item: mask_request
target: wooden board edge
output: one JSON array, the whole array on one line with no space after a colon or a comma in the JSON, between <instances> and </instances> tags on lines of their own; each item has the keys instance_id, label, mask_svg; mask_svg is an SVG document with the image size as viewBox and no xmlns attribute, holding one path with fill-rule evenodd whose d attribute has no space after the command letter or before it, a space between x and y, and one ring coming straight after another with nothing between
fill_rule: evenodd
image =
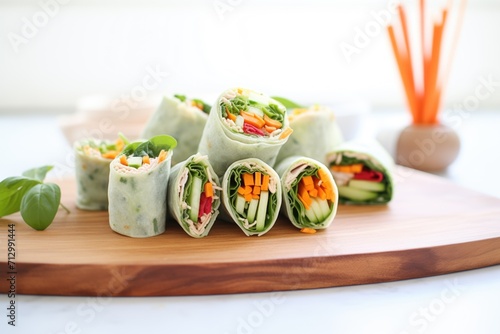
<instances>
[{"instance_id":1,"label":"wooden board edge","mask_svg":"<svg viewBox=\"0 0 500 334\"><path fill-rule=\"evenodd\" d=\"M328 255L296 259L272 260L262 262L230 263L195 265L148 266L134 265L113 266L101 265L70 265L21 263L17 265L16 294L88 296L113 297L120 296L170 296L224 294L296 290L376 283L432 276L485 267L500 264L500 237L477 241L443 246L376 253L335 256ZM8 293L9 289L7 282L4 278L0 288L0 293ZM6 265L0 262L0 267Z\"/></svg>"}]
</instances>

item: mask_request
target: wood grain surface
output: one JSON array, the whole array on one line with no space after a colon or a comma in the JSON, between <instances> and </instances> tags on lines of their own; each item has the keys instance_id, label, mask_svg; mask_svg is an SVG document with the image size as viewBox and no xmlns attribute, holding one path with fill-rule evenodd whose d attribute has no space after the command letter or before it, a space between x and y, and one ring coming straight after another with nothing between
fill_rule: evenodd
<instances>
[{"instance_id":1,"label":"wood grain surface","mask_svg":"<svg viewBox=\"0 0 500 334\"><path fill-rule=\"evenodd\" d=\"M163 235L144 239L135 239L116 234L109 228L107 213L82 211L75 207L75 182L71 179L58 182L62 188L63 204L71 209L70 215L60 209L54 222L46 231L38 232L28 227L18 214L0 219L0 293L9 292L6 278L8 225L15 224L16 264L16 289L19 294L114 296L150 296L218 294L303 289L383 282L436 275L500 264L500 199L462 188L444 179L398 166L396 172L397 186L394 200L388 206L340 206L334 222L330 228L311 235L301 233L284 218L280 219L269 233L261 237L246 237L236 225L225 221L217 221L208 237L201 239L192 239L172 220L167 221L167 230Z\"/></svg>"}]
</instances>

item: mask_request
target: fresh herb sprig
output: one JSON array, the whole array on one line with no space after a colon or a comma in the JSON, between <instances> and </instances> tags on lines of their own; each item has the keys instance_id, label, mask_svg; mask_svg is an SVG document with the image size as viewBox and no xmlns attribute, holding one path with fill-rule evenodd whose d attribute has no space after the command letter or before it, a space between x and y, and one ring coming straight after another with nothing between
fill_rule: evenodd
<instances>
[{"instance_id":1,"label":"fresh herb sprig","mask_svg":"<svg viewBox=\"0 0 500 334\"><path fill-rule=\"evenodd\" d=\"M54 166L42 166L42 167L31 169L24 172L21 176L9 177L0 182L0 217L12 214L20 211L23 220L32 228L40 231L46 229L53 221L60 206L69 213L69 210L61 204L60 200L61 196L61 191L59 186L53 183L44 183L45 176Z\"/></svg>"}]
</instances>

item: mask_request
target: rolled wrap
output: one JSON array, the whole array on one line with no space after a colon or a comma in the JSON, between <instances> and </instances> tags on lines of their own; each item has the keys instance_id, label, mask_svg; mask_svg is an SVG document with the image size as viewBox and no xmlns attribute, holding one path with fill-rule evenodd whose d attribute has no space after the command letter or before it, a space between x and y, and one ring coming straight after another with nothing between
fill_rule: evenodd
<instances>
[{"instance_id":1,"label":"rolled wrap","mask_svg":"<svg viewBox=\"0 0 500 334\"><path fill-rule=\"evenodd\" d=\"M277 163L290 156L302 156L314 159L324 164L326 163L326 154L330 152L343 141L343 136L336 120L334 112L325 106L314 105L308 108L296 108L289 111L288 118L290 127L294 130L288 141L283 146L279 152Z\"/></svg>"},{"instance_id":2,"label":"rolled wrap","mask_svg":"<svg viewBox=\"0 0 500 334\"><path fill-rule=\"evenodd\" d=\"M168 137L169 146L154 146L144 147L151 141L130 144L130 149L125 148L124 154L113 160L110 166L110 175L108 191L109 203L109 222L111 229L118 233L131 237L142 238L162 234L165 230L167 210L167 189L171 164L171 159L175 145L175 140L168 136L158 136L163 138ZM122 159L127 158L130 164L134 157L141 159L145 155L149 156L149 161L136 168L129 165L124 165Z\"/></svg>"},{"instance_id":3,"label":"rolled wrap","mask_svg":"<svg viewBox=\"0 0 500 334\"><path fill-rule=\"evenodd\" d=\"M74 144L75 162L75 175L77 186L77 193L76 204L79 209L88 210L107 210L108 206L108 188L110 169L110 163L123 148L124 144L123 140L119 139L114 143L110 141L103 141L94 139L80 140Z\"/></svg>"},{"instance_id":4,"label":"rolled wrap","mask_svg":"<svg viewBox=\"0 0 500 334\"><path fill-rule=\"evenodd\" d=\"M280 185L280 179L278 175L269 165L258 159L254 158L249 158L237 161L230 165L224 175L222 184L224 208L233 220L247 236L257 235L261 236L268 232L274 225L278 216L282 201L282 191ZM250 196L242 194L247 186L251 188ZM252 181L245 180L244 174L252 175ZM259 187L258 191L255 187Z\"/></svg>"},{"instance_id":5,"label":"rolled wrap","mask_svg":"<svg viewBox=\"0 0 500 334\"><path fill-rule=\"evenodd\" d=\"M221 177L233 162L249 157L257 158L272 166L275 161L280 149L286 142L291 131L288 125L288 121L285 116L286 108L280 103L269 97L250 90L237 88L239 89L230 89L221 94L212 108L199 145L199 152L208 156L216 174ZM258 129L248 126L248 122L241 116L240 111L260 113L256 108L265 109L266 117L270 115L282 125L274 130L268 127L269 131ZM261 134L249 133L261 131Z\"/></svg>"},{"instance_id":6,"label":"rolled wrap","mask_svg":"<svg viewBox=\"0 0 500 334\"><path fill-rule=\"evenodd\" d=\"M297 156L293 156L285 159L276 166L276 172L281 176L281 184L284 204L281 210L294 226L298 228L326 229L332 223L337 213L338 201L338 190L333 178L327 167L318 161L310 158ZM305 180L311 180L311 185L307 186Z\"/></svg>"},{"instance_id":7,"label":"rolled wrap","mask_svg":"<svg viewBox=\"0 0 500 334\"><path fill-rule=\"evenodd\" d=\"M195 238L199 238L207 236L211 229L219 213L220 197L221 196L219 180L208 160L209 157L196 154L184 161L179 163L172 168L169 180L168 189L168 204L169 212L188 235ZM207 194L206 187L207 182L210 183L213 194ZM209 208L204 208L205 204Z\"/></svg>"},{"instance_id":8,"label":"rolled wrap","mask_svg":"<svg viewBox=\"0 0 500 334\"><path fill-rule=\"evenodd\" d=\"M337 184L339 192L339 202L342 204L386 204L392 200L394 188L394 184L392 175L394 166L394 161L390 155L376 140L371 141L352 141L343 143L327 155L327 164Z\"/></svg>"},{"instance_id":9,"label":"rolled wrap","mask_svg":"<svg viewBox=\"0 0 500 334\"><path fill-rule=\"evenodd\" d=\"M142 133L142 138L150 138L154 136L167 134L172 136L177 139L178 145L175 154L172 158L172 165L185 160L192 155L197 153L202 133L208 118L208 113L211 107L198 99L189 99L182 95L174 95L172 96L164 96L160 105L150 118L147 123Z\"/></svg>"}]
</instances>

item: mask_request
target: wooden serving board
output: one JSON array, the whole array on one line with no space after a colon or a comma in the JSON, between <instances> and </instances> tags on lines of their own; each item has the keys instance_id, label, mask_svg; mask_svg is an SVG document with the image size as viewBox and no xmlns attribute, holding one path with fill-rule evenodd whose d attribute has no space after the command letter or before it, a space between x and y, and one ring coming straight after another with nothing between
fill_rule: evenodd
<instances>
[{"instance_id":1,"label":"wooden serving board","mask_svg":"<svg viewBox=\"0 0 500 334\"><path fill-rule=\"evenodd\" d=\"M169 220L165 234L152 238L135 239L116 234L109 228L107 213L81 211L74 206L75 184L73 179L61 182L64 205L71 209L70 215L60 210L53 224L43 232L34 231L24 223L18 214L0 220L0 274L4 276L7 265L6 245L8 225L14 223L16 231L16 287L19 294L134 296L191 295L254 292L318 288L390 281L429 276L500 264L500 199L484 195L455 185L444 179L404 168L396 169L397 186L394 200L388 206L340 206L334 223L327 229L311 235L301 233L284 218L280 219L269 233L261 237L246 237L236 225L222 221L217 222L207 238L194 239L186 235L176 222ZM0 292L8 292L7 280L1 277Z\"/></svg>"}]
</instances>

